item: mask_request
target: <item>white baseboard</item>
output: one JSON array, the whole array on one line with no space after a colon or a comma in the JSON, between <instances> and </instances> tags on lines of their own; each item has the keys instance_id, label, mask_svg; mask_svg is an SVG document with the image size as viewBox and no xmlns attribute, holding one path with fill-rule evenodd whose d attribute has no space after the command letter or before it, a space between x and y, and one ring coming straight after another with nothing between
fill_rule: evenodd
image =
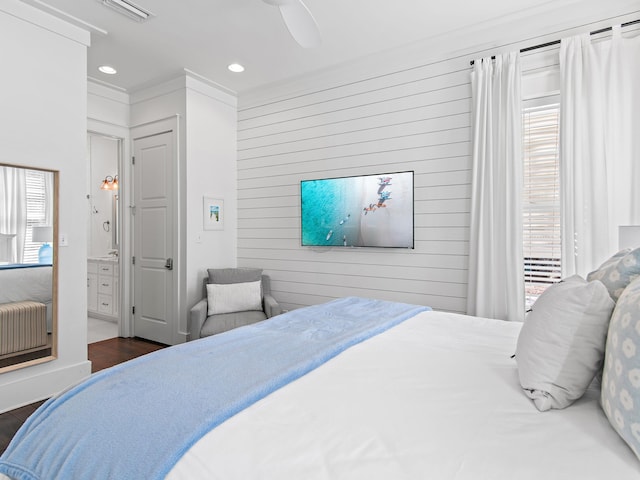
<instances>
[{"instance_id":1,"label":"white baseboard","mask_svg":"<svg viewBox=\"0 0 640 480\"><path fill-rule=\"evenodd\" d=\"M42 371L42 373L20 378L13 382L0 385L0 413L2 413L49 398L90 376L91 372L91 362L84 361L79 363L63 367L59 369Z\"/></svg>"}]
</instances>

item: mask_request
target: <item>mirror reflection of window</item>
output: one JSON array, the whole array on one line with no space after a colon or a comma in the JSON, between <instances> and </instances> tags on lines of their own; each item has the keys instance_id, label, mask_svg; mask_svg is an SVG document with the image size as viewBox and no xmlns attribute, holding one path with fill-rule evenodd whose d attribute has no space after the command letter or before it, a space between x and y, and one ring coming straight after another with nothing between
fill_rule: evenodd
<instances>
[{"instance_id":1,"label":"mirror reflection of window","mask_svg":"<svg viewBox=\"0 0 640 480\"><path fill-rule=\"evenodd\" d=\"M30 170L26 170L27 236L27 240L25 244L23 263L52 263L52 250L51 246L52 238L52 207L51 202L47 202L47 198L51 198L52 190L53 175L48 172ZM43 236L34 236L34 229L38 229ZM40 255L44 249L47 252L45 256ZM31 232L31 238L28 237ZM41 261L43 257L45 261Z\"/></svg>"},{"instance_id":2,"label":"mirror reflection of window","mask_svg":"<svg viewBox=\"0 0 640 480\"><path fill-rule=\"evenodd\" d=\"M52 237L46 232L52 232L53 216L52 202L46 200L52 198L53 190L53 176L51 172L2 166L0 170L0 183L3 193L0 198L0 262L6 263L19 264L51 263L51 254L44 258L50 261L40 262L39 254L43 246L51 247Z\"/></svg>"}]
</instances>

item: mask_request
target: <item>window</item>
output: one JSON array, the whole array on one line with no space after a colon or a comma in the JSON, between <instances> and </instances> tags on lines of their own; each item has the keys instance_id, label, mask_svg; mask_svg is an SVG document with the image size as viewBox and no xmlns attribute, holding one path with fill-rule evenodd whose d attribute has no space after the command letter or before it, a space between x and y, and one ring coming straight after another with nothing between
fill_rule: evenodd
<instances>
[{"instance_id":1,"label":"window","mask_svg":"<svg viewBox=\"0 0 640 480\"><path fill-rule=\"evenodd\" d=\"M38 263L38 253L42 243L32 243L32 227L36 225L41 225L50 224L47 213L46 196L47 198L47 190L45 182L45 172L34 170L26 170L26 190L27 212L27 222L26 237L23 258L23 263Z\"/></svg>"},{"instance_id":2,"label":"window","mask_svg":"<svg viewBox=\"0 0 640 480\"><path fill-rule=\"evenodd\" d=\"M523 210L524 274L526 302L527 310L544 290L550 285L559 281L561 277L561 237L559 183L559 123L560 109L557 97L546 97L533 102L526 102L523 111L523 144L524 167Z\"/></svg>"}]
</instances>

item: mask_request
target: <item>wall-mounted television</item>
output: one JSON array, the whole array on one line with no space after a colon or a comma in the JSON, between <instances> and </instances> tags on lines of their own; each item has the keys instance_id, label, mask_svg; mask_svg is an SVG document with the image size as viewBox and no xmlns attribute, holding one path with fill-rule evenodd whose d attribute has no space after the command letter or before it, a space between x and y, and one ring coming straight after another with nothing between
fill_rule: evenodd
<instances>
[{"instance_id":1,"label":"wall-mounted television","mask_svg":"<svg viewBox=\"0 0 640 480\"><path fill-rule=\"evenodd\" d=\"M414 248L414 171L309 180L301 180L301 224L302 246L386 247L401 248Z\"/></svg>"}]
</instances>

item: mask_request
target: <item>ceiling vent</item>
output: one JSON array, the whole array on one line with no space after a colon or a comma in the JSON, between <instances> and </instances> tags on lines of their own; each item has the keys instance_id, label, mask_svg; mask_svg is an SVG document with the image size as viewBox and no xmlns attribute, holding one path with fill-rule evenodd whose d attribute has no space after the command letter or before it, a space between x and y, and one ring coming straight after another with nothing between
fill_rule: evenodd
<instances>
[{"instance_id":1,"label":"ceiling vent","mask_svg":"<svg viewBox=\"0 0 640 480\"><path fill-rule=\"evenodd\" d=\"M102 0L103 4L128 17L139 22L144 22L154 15L147 10L126 0Z\"/></svg>"}]
</instances>

